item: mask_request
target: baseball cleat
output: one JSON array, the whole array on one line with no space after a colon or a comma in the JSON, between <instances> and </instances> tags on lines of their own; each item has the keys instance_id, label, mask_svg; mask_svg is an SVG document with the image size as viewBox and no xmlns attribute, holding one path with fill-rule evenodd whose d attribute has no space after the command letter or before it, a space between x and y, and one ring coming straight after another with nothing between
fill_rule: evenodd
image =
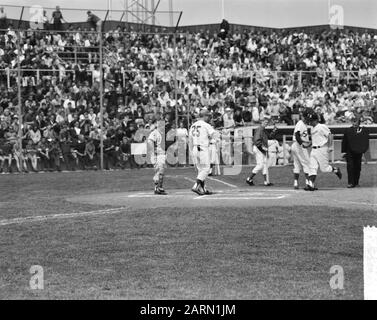
<instances>
[{"instance_id":1,"label":"baseball cleat","mask_svg":"<svg viewBox=\"0 0 377 320\"><path fill-rule=\"evenodd\" d=\"M200 190L200 186L195 186L190 190L199 195L204 195L205 193Z\"/></svg>"},{"instance_id":2,"label":"baseball cleat","mask_svg":"<svg viewBox=\"0 0 377 320\"><path fill-rule=\"evenodd\" d=\"M273 186L274 184L270 182L266 183L264 183L264 186Z\"/></svg>"},{"instance_id":3,"label":"baseball cleat","mask_svg":"<svg viewBox=\"0 0 377 320\"><path fill-rule=\"evenodd\" d=\"M211 195L214 193L206 189L205 191L204 189L204 195Z\"/></svg>"},{"instance_id":4,"label":"baseball cleat","mask_svg":"<svg viewBox=\"0 0 377 320\"><path fill-rule=\"evenodd\" d=\"M349 184L348 183L347 188L355 188L355 185L351 184Z\"/></svg>"},{"instance_id":5,"label":"baseball cleat","mask_svg":"<svg viewBox=\"0 0 377 320\"><path fill-rule=\"evenodd\" d=\"M308 184L304 189L306 191L312 191L319 190L317 188L309 186Z\"/></svg>"},{"instance_id":6,"label":"baseball cleat","mask_svg":"<svg viewBox=\"0 0 377 320\"><path fill-rule=\"evenodd\" d=\"M156 189L155 189L154 193L160 195L167 195L166 191L162 188L158 188Z\"/></svg>"},{"instance_id":7,"label":"baseball cleat","mask_svg":"<svg viewBox=\"0 0 377 320\"><path fill-rule=\"evenodd\" d=\"M295 190L299 190L299 186L295 185L294 188Z\"/></svg>"},{"instance_id":8,"label":"baseball cleat","mask_svg":"<svg viewBox=\"0 0 377 320\"><path fill-rule=\"evenodd\" d=\"M335 173L338 178L341 179L342 179L342 174L339 167L336 167L335 169Z\"/></svg>"},{"instance_id":9,"label":"baseball cleat","mask_svg":"<svg viewBox=\"0 0 377 320\"><path fill-rule=\"evenodd\" d=\"M254 186L254 183L252 179L248 178L247 177L246 182L247 184L251 186Z\"/></svg>"}]
</instances>

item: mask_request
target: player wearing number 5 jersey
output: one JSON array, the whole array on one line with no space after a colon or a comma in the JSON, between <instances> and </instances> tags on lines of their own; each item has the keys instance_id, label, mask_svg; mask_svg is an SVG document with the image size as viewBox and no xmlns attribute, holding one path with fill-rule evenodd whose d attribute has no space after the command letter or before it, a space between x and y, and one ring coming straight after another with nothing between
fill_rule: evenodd
<instances>
[{"instance_id":1,"label":"player wearing number 5 jersey","mask_svg":"<svg viewBox=\"0 0 377 320\"><path fill-rule=\"evenodd\" d=\"M202 109L199 115L199 119L190 127L189 134L189 143L190 149L192 156L193 162L196 168L198 173L196 182L194 186L192 187L192 191L200 195L207 194L211 194L211 192L206 189L205 185L205 181L210 172L210 142L215 132L214 128L209 124L209 113L207 109Z\"/></svg>"},{"instance_id":2,"label":"player wearing number 5 jersey","mask_svg":"<svg viewBox=\"0 0 377 320\"><path fill-rule=\"evenodd\" d=\"M329 154L332 150L330 146L331 146L332 142L332 136L329 128L324 124L319 123L319 119L317 113L310 116L312 126L313 126L311 133L312 143L312 150L310 155L309 180L310 178L309 184L310 183L309 187L304 190L312 191L317 190L314 183L317 175L318 167L323 172L334 172L340 180L342 177L342 173L338 167L334 167L329 164Z\"/></svg>"}]
</instances>

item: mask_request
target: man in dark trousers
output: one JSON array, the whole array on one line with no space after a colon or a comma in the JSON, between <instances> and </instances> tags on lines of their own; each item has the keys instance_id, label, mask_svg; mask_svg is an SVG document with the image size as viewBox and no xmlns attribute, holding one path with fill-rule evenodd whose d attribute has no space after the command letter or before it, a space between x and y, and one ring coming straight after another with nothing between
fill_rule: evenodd
<instances>
[{"instance_id":1,"label":"man in dark trousers","mask_svg":"<svg viewBox=\"0 0 377 320\"><path fill-rule=\"evenodd\" d=\"M101 19L90 11L87 11L87 21L91 28L92 28L97 31L100 31L101 23L102 23Z\"/></svg>"},{"instance_id":2,"label":"man in dark trousers","mask_svg":"<svg viewBox=\"0 0 377 320\"><path fill-rule=\"evenodd\" d=\"M347 128L343 136L341 152L345 153L345 157L347 162L348 184L347 188L359 187L359 181L361 169L362 156L369 148L369 132L367 128L360 126L361 119L361 115L356 115L352 121L352 127Z\"/></svg>"},{"instance_id":3,"label":"man in dark trousers","mask_svg":"<svg viewBox=\"0 0 377 320\"><path fill-rule=\"evenodd\" d=\"M52 29L55 31L61 31L63 30L63 26L62 21L65 22L66 22L64 18L63 17L62 13L59 6L56 6L56 10L52 13L52 17L51 20L53 24L53 25Z\"/></svg>"}]
</instances>

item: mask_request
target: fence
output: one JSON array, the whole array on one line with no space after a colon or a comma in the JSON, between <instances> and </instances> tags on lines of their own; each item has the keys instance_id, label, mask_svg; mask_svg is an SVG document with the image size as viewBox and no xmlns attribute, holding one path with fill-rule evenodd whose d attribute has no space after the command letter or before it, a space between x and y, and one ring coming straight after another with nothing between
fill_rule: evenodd
<instances>
[{"instance_id":1,"label":"fence","mask_svg":"<svg viewBox=\"0 0 377 320\"><path fill-rule=\"evenodd\" d=\"M5 170L5 162L7 162L7 171L12 172L15 168L11 160L15 159L18 170L29 169L48 171L58 164L58 170L72 170L83 169L89 164L94 168L100 161L98 153L91 159L86 159L79 145L70 145L69 152L59 153L51 151L40 150L36 152L31 152L27 145L24 151L15 148L11 151L0 153L1 171ZM256 126L235 128L231 130L225 129L219 131L220 139L216 141L217 157L215 164L222 165L226 168L241 165L251 165L255 163L255 159L252 153L252 139ZM111 150L107 144L104 154L106 169L124 168L128 166L132 169L151 165L150 159L147 155L147 148L144 138L148 136L150 131L146 129L140 129L136 132L137 142L131 143L129 150L125 151L122 146ZM192 159L189 154L187 136L178 134L174 129L166 133L167 147L167 163L171 166L183 166L192 165ZM270 151L272 161L269 162L271 166L292 164L291 150L293 126L278 126L278 143L274 142L275 149ZM365 162L377 159L377 125L368 126L371 131L369 151L365 155ZM335 133L332 146L333 151L330 155L330 162L342 161L341 140L343 134ZM332 132L342 132L345 126L330 126ZM66 141L62 140L61 145L66 146ZM98 137L93 140L98 140Z\"/></svg>"}]
</instances>

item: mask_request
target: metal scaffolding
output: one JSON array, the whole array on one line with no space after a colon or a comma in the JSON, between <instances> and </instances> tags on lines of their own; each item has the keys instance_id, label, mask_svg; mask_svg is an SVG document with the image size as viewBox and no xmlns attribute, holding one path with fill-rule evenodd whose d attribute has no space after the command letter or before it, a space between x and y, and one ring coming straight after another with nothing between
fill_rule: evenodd
<instances>
[{"instance_id":1,"label":"metal scaffolding","mask_svg":"<svg viewBox=\"0 0 377 320\"><path fill-rule=\"evenodd\" d=\"M131 22L141 24L157 25L155 24L158 23L158 19L156 18L156 14L160 4L161 0L157 0L157 4L154 0L124 0L123 5L124 12L121 18L121 21ZM169 26L172 27L174 26L174 19L173 2L172 0L168 0L169 4L169 11L167 12L169 16Z\"/></svg>"}]
</instances>

